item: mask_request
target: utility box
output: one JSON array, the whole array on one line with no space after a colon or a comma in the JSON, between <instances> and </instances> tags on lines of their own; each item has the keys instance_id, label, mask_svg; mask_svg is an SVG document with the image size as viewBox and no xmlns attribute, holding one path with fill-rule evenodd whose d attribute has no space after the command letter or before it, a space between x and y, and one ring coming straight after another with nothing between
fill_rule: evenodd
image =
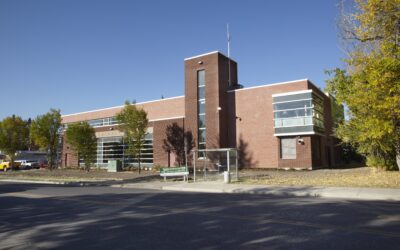
<instances>
[{"instance_id":1,"label":"utility box","mask_svg":"<svg viewBox=\"0 0 400 250\"><path fill-rule=\"evenodd\" d=\"M230 178L231 180L230 176L230 172L228 171L224 171L223 173L224 179L224 183L230 183Z\"/></svg>"},{"instance_id":2,"label":"utility box","mask_svg":"<svg viewBox=\"0 0 400 250\"><path fill-rule=\"evenodd\" d=\"M122 171L122 164L121 160L109 160L108 163L108 172L118 172Z\"/></svg>"}]
</instances>

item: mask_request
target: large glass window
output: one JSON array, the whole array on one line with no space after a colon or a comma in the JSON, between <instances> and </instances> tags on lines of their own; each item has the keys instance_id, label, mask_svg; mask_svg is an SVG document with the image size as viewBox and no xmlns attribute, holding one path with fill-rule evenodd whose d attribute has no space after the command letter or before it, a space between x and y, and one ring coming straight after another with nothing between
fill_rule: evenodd
<instances>
[{"instance_id":1,"label":"large glass window","mask_svg":"<svg viewBox=\"0 0 400 250\"><path fill-rule=\"evenodd\" d=\"M205 149L206 147L206 102L205 89L206 85L205 78L205 72L204 70L201 70L197 71L197 76L198 98L198 149ZM198 155L201 157L201 154Z\"/></svg>"},{"instance_id":2,"label":"large glass window","mask_svg":"<svg viewBox=\"0 0 400 250\"><path fill-rule=\"evenodd\" d=\"M108 167L108 160L121 160L124 166L137 166L139 162L137 158L128 157L125 153L127 146L124 142L122 137L108 137L104 138L97 138L97 154L96 161L95 165L99 167ZM141 151L141 157L140 161L142 166L149 166L153 165L153 133L147 133L144 139L144 145ZM80 159L80 164L83 164L82 159Z\"/></svg>"},{"instance_id":3,"label":"large glass window","mask_svg":"<svg viewBox=\"0 0 400 250\"><path fill-rule=\"evenodd\" d=\"M286 110L282 111L278 111L274 112L274 118L282 118L299 117L303 117L307 116L311 117L312 115L312 108L299 108L301 109Z\"/></svg>"},{"instance_id":4,"label":"large glass window","mask_svg":"<svg viewBox=\"0 0 400 250\"><path fill-rule=\"evenodd\" d=\"M198 96L199 100L205 99L205 86L199 86L198 89Z\"/></svg>"},{"instance_id":5,"label":"large glass window","mask_svg":"<svg viewBox=\"0 0 400 250\"><path fill-rule=\"evenodd\" d=\"M203 99L204 100L199 100L198 110L198 114L201 115L205 114L205 100Z\"/></svg>"},{"instance_id":6,"label":"large glass window","mask_svg":"<svg viewBox=\"0 0 400 250\"><path fill-rule=\"evenodd\" d=\"M323 113L324 107L323 101L319 96L313 95L313 122L317 129L318 130L321 132L323 132L325 127L324 124L324 117Z\"/></svg>"},{"instance_id":7,"label":"large glass window","mask_svg":"<svg viewBox=\"0 0 400 250\"><path fill-rule=\"evenodd\" d=\"M284 134L288 133L292 134L296 133L317 132L324 133L323 99L311 92L311 89L300 93L292 94L291 93L274 95L273 100L275 134Z\"/></svg>"},{"instance_id":8,"label":"large glass window","mask_svg":"<svg viewBox=\"0 0 400 250\"><path fill-rule=\"evenodd\" d=\"M206 141L206 131L205 129L201 129L200 128L199 133L198 139L199 143L205 143Z\"/></svg>"},{"instance_id":9,"label":"large glass window","mask_svg":"<svg viewBox=\"0 0 400 250\"><path fill-rule=\"evenodd\" d=\"M311 108L312 106L311 98L306 100L292 101L288 101L284 102L274 103L274 110L295 110L301 108Z\"/></svg>"},{"instance_id":10,"label":"large glass window","mask_svg":"<svg viewBox=\"0 0 400 250\"><path fill-rule=\"evenodd\" d=\"M108 118L103 118L90 120L86 121L88 122L90 126L94 127L98 127L105 126L114 125L118 123L115 117L106 117Z\"/></svg>"},{"instance_id":11,"label":"large glass window","mask_svg":"<svg viewBox=\"0 0 400 250\"><path fill-rule=\"evenodd\" d=\"M198 119L200 120L198 121L199 125L198 123L199 128L205 128L205 114L199 114Z\"/></svg>"},{"instance_id":12,"label":"large glass window","mask_svg":"<svg viewBox=\"0 0 400 250\"><path fill-rule=\"evenodd\" d=\"M205 86L205 70L200 70L197 72L198 80L198 85L199 87L204 86Z\"/></svg>"}]
</instances>

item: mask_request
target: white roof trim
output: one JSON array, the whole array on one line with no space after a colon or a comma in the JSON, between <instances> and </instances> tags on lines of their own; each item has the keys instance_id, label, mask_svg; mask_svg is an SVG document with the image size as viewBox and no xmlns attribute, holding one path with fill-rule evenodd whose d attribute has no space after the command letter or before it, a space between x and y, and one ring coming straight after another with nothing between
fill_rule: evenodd
<instances>
[{"instance_id":1,"label":"white roof trim","mask_svg":"<svg viewBox=\"0 0 400 250\"><path fill-rule=\"evenodd\" d=\"M71 116L83 114L95 112L108 110L117 108L121 108L125 106L124 105L121 105L117 106L106 108L99 109L87 111L75 113L64 115L62 115L62 117L66 117ZM174 97L161 99L157 100L148 101L136 103L135 105L139 105L149 103L162 101L175 99L184 97L184 95L180 96L178 96Z\"/></svg>"},{"instance_id":2,"label":"white roof trim","mask_svg":"<svg viewBox=\"0 0 400 250\"><path fill-rule=\"evenodd\" d=\"M262 85L251 87L239 89L232 90L228 90L227 92L231 92L247 90L252 89L266 87L270 87L278 85L288 84L304 81L310 81L307 79L298 79L300 80L296 80L281 82L275 83Z\"/></svg>"},{"instance_id":3,"label":"white roof trim","mask_svg":"<svg viewBox=\"0 0 400 250\"><path fill-rule=\"evenodd\" d=\"M178 116L176 117L162 118L149 120L149 122L153 122L166 120L177 119L181 119L185 117L183 116Z\"/></svg>"},{"instance_id":4,"label":"white roof trim","mask_svg":"<svg viewBox=\"0 0 400 250\"><path fill-rule=\"evenodd\" d=\"M298 94L307 93L313 92L312 89L308 89L306 90L296 91L281 93L276 94L272 94L272 97L286 96L290 95L294 95Z\"/></svg>"},{"instance_id":5,"label":"white roof trim","mask_svg":"<svg viewBox=\"0 0 400 250\"><path fill-rule=\"evenodd\" d=\"M274 136L278 136L276 137L283 136L293 136L310 135L318 135L325 136L325 135L320 133L314 132L294 132L292 133L274 133Z\"/></svg>"},{"instance_id":6,"label":"white roof trim","mask_svg":"<svg viewBox=\"0 0 400 250\"><path fill-rule=\"evenodd\" d=\"M205 56L213 54L218 53L228 58L229 58L229 57L219 51L213 51L211 52L210 52L194 56L186 58L184 58L184 61L194 59L196 58ZM233 61L235 60L230 59Z\"/></svg>"},{"instance_id":7,"label":"white roof trim","mask_svg":"<svg viewBox=\"0 0 400 250\"><path fill-rule=\"evenodd\" d=\"M70 114L62 115L62 119L64 117L67 117L77 115L89 113L100 111L103 111L117 108L121 108L125 105L118 105L120 106L116 106L107 108L98 109L94 110L86 111L75 113Z\"/></svg>"}]
</instances>

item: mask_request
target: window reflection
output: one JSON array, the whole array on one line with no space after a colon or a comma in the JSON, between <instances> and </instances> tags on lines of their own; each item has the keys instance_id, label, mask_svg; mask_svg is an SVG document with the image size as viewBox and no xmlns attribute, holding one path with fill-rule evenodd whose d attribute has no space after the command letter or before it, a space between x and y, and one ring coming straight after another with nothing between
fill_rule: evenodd
<instances>
[{"instance_id":1,"label":"window reflection","mask_svg":"<svg viewBox=\"0 0 400 250\"><path fill-rule=\"evenodd\" d=\"M314 94L309 93L308 98L305 93L300 94L284 96L285 100L282 100L282 95L280 98L280 102L273 103L274 113L274 122L275 128L287 127L304 126L308 126L312 125L319 128L320 131L324 129L323 103L323 99L318 96Z\"/></svg>"}]
</instances>

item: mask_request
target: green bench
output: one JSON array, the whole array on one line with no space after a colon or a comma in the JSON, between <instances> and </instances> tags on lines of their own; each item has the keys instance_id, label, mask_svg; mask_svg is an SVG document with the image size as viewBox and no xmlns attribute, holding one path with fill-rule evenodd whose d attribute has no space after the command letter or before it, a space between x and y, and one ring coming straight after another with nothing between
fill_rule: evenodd
<instances>
[{"instance_id":1,"label":"green bench","mask_svg":"<svg viewBox=\"0 0 400 250\"><path fill-rule=\"evenodd\" d=\"M188 180L189 171L185 168L187 167L172 167L168 168L161 168L160 171L160 176L163 177L164 177L164 181L166 181L166 177L172 177L179 176L183 176L183 180L186 181Z\"/></svg>"}]
</instances>

